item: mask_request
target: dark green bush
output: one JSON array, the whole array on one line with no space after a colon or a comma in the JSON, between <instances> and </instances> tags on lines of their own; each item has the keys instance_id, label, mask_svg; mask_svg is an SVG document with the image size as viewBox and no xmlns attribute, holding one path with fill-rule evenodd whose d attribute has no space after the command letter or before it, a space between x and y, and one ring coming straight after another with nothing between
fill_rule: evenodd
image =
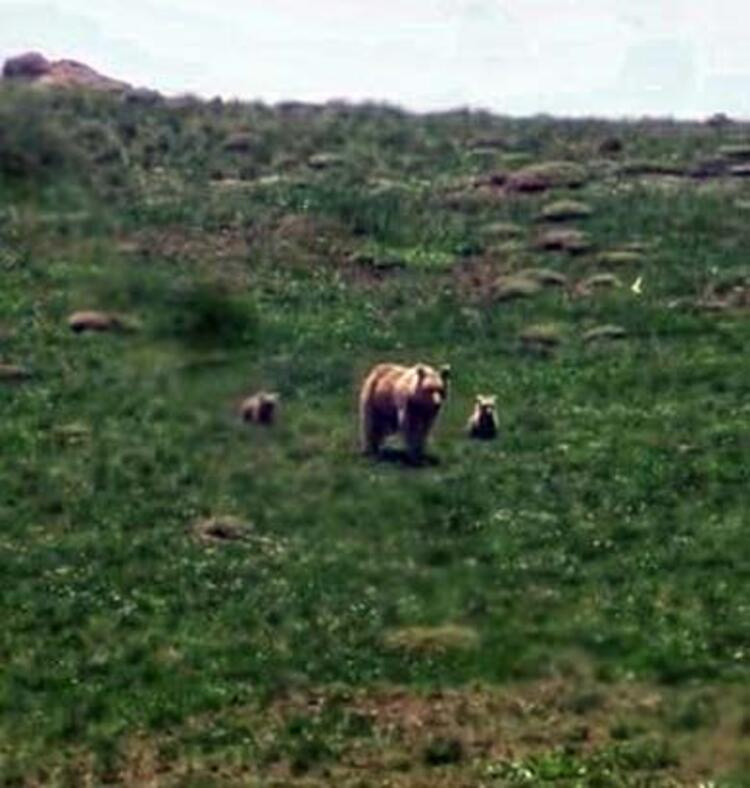
<instances>
[{"instance_id":1,"label":"dark green bush","mask_svg":"<svg viewBox=\"0 0 750 788\"><path fill-rule=\"evenodd\" d=\"M161 335L176 338L190 345L214 345L233 346L254 341L257 335L259 321L257 307L252 300L232 292L224 283L208 280L176 283L167 294L164 312L159 320L158 331Z\"/></svg>"},{"instance_id":2,"label":"dark green bush","mask_svg":"<svg viewBox=\"0 0 750 788\"><path fill-rule=\"evenodd\" d=\"M50 114L44 98L26 90L3 88L0 92L0 176L10 179L29 181L33 183L45 182L65 172L72 173L83 165L83 157L69 134L57 118Z\"/></svg>"}]
</instances>

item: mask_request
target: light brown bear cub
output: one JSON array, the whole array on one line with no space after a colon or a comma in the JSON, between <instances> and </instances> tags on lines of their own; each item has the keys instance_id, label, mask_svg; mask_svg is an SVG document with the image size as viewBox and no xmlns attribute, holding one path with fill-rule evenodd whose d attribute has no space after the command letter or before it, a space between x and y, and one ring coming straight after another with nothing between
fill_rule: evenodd
<instances>
[{"instance_id":1,"label":"light brown bear cub","mask_svg":"<svg viewBox=\"0 0 750 788\"><path fill-rule=\"evenodd\" d=\"M240 406L240 413L244 421L268 426L274 423L276 416L279 398L278 394L261 391L245 399Z\"/></svg>"},{"instance_id":2,"label":"light brown bear cub","mask_svg":"<svg viewBox=\"0 0 750 788\"><path fill-rule=\"evenodd\" d=\"M362 448L365 453L376 455L380 450L383 442L390 434L401 433L405 442L409 459L414 462L423 458L425 444L447 394L450 367L446 364L438 371L431 367L420 363L410 367L387 363L376 365L369 373L361 388L359 404Z\"/></svg>"},{"instance_id":3,"label":"light brown bear cub","mask_svg":"<svg viewBox=\"0 0 750 788\"><path fill-rule=\"evenodd\" d=\"M494 439L497 435L496 402L496 396L489 396L477 395L474 410L467 424L467 431L470 437L475 439L486 440Z\"/></svg>"}]
</instances>

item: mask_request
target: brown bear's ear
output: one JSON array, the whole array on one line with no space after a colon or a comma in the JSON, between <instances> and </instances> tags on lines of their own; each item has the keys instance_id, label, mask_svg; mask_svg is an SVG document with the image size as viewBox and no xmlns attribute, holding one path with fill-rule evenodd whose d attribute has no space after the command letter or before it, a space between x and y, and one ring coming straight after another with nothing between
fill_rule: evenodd
<instances>
[{"instance_id":1,"label":"brown bear's ear","mask_svg":"<svg viewBox=\"0 0 750 788\"><path fill-rule=\"evenodd\" d=\"M416 372L418 380L418 383L422 383L427 374L427 371L424 365L418 364L416 367Z\"/></svg>"},{"instance_id":2,"label":"brown bear's ear","mask_svg":"<svg viewBox=\"0 0 750 788\"><path fill-rule=\"evenodd\" d=\"M440 367L440 375L443 380L446 381L450 378L451 374L451 368L450 364L445 364Z\"/></svg>"},{"instance_id":3,"label":"brown bear's ear","mask_svg":"<svg viewBox=\"0 0 750 788\"><path fill-rule=\"evenodd\" d=\"M475 403L480 406L484 403L484 397L481 395L476 395L475 399Z\"/></svg>"}]
</instances>

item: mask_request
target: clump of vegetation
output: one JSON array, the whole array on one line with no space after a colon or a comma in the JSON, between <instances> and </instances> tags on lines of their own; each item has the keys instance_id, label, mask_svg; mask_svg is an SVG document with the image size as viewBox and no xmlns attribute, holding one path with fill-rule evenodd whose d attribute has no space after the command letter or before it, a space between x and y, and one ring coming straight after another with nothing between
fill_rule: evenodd
<instances>
[{"instance_id":1,"label":"clump of vegetation","mask_svg":"<svg viewBox=\"0 0 750 788\"><path fill-rule=\"evenodd\" d=\"M551 350L559 346L563 340L563 331L560 325L552 323L532 324L522 330L519 336L522 345L525 349L533 351L546 351Z\"/></svg>"},{"instance_id":2,"label":"clump of vegetation","mask_svg":"<svg viewBox=\"0 0 750 788\"><path fill-rule=\"evenodd\" d=\"M257 339L259 328L259 318L256 304L252 298L234 293L228 283L211 279L178 281L166 292L163 311L156 317L157 331L160 336L174 338L191 345L251 346Z\"/></svg>"},{"instance_id":3,"label":"clump of vegetation","mask_svg":"<svg viewBox=\"0 0 750 788\"><path fill-rule=\"evenodd\" d=\"M592 245L587 234L580 230L570 229L551 229L543 232L538 236L535 242L535 248L545 251L556 251L565 252L572 255L585 253L590 250Z\"/></svg>"},{"instance_id":4,"label":"clump of vegetation","mask_svg":"<svg viewBox=\"0 0 750 788\"><path fill-rule=\"evenodd\" d=\"M432 627L424 626L405 627L386 632L383 639L384 645L389 649L420 655L426 655L450 651L462 651L476 649L480 643L478 634L473 628L450 624Z\"/></svg>"},{"instance_id":5,"label":"clump of vegetation","mask_svg":"<svg viewBox=\"0 0 750 788\"><path fill-rule=\"evenodd\" d=\"M528 165L514 172L509 179L509 185L510 189L527 190L543 190L558 187L576 188L581 186L586 182L587 176L586 170L580 165L574 162L564 161L546 161ZM539 189L525 188L523 186L532 187L535 183Z\"/></svg>"},{"instance_id":6,"label":"clump of vegetation","mask_svg":"<svg viewBox=\"0 0 750 788\"><path fill-rule=\"evenodd\" d=\"M521 278L533 281L544 287L563 287L567 284L568 278L564 273L552 269L544 268L526 268L518 271L516 275Z\"/></svg>"},{"instance_id":7,"label":"clump of vegetation","mask_svg":"<svg viewBox=\"0 0 750 788\"><path fill-rule=\"evenodd\" d=\"M743 143L734 143L720 146L717 152L722 157L733 160L746 160L750 159L750 145Z\"/></svg>"},{"instance_id":8,"label":"clump of vegetation","mask_svg":"<svg viewBox=\"0 0 750 788\"><path fill-rule=\"evenodd\" d=\"M498 301L508 301L523 298L527 298L535 295L542 291L542 287L539 282L532 278L518 275L503 276L496 279L493 284L492 291L494 299Z\"/></svg>"},{"instance_id":9,"label":"clump of vegetation","mask_svg":"<svg viewBox=\"0 0 750 788\"><path fill-rule=\"evenodd\" d=\"M627 332L623 327L615 325L609 324L592 328L586 331L583 335L584 342L589 343L593 343L601 341L622 339L627 336Z\"/></svg>"},{"instance_id":10,"label":"clump of vegetation","mask_svg":"<svg viewBox=\"0 0 750 788\"><path fill-rule=\"evenodd\" d=\"M20 365L4 363L0 363L0 382L11 383L28 380L31 376L31 371Z\"/></svg>"},{"instance_id":11,"label":"clump of vegetation","mask_svg":"<svg viewBox=\"0 0 750 788\"><path fill-rule=\"evenodd\" d=\"M616 275L609 273L599 273L590 276L578 283L577 288L579 292L586 293L601 290L616 288L621 286L620 280Z\"/></svg>"},{"instance_id":12,"label":"clump of vegetation","mask_svg":"<svg viewBox=\"0 0 750 788\"><path fill-rule=\"evenodd\" d=\"M492 222L481 227L481 236L489 240L511 240L521 238L525 233L524 227L516 223L508 222Z\"/></svg>"},{"instance_id":13,"label":"clump of vegetation","mask_svg":"<svg viewBox=\"0 0 750 788\"><path fill-rule=\"evenodd\" d=\"M559 200L551 203L543 207L539 217L542 221L547 221L560 222L587 218L591 216L592 210L590 206L583 202L571 200Z\"/></svg>"},{"instance_id":14,"label":"clump of vegetation","mask_svg":"<svg viewBox=\"0 0 750 788\"><path fill-rule=\"evenodd\" d=\"M681 164L673 161L663 160L630 159L623 162L620 166L620 172L625 175L636 176L649 176L653 175L676 176L681 176L685 174L685 167Z\"/></svg>"},{"instance_id":15,"label":"clump of vegetation","mask_svg":"<svg viewBox=\"0 0 750 788\"><path fill-rule=\"evenodd\" d=\"M64 125L56 118L47 114L48 103L43 95L36 96L27 91L4 87L0 92L0 176L28 185L43 185L58 177L78 178L85 169L85 157Z\"/></svg>"},{"instance_id":16,"label":"clump of vegetation","mask_svg":"<svg viewBox=\"0 0 750 788\"><path fill-rule=\"evenodd\" d=\"M643 253L636 250L622 248L624 249L615 249L603 251L596 257L600 265L616 267L627 266L644 263L645 257Z\"/></svg>"}]
</instances>

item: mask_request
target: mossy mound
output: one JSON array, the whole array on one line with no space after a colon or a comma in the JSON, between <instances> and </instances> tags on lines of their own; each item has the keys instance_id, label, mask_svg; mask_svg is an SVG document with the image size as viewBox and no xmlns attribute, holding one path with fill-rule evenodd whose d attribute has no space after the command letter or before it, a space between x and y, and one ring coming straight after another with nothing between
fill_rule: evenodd
<instances>
[{"instance_id":1,"label":"mossy mound","mask_svg":"<svg viewBox=\"0 0 750 788\"><path fill-rule=\"evenodd\" d=\"M543 221L560 222L586 218L592 215L592 210L590 206L583 202L571 200L559 200L544 206L538 218Z\"/></svg>"},{"instance_id":2,"label":"mossy mound","mask_svg":"<svg viewBox=\"0 0 750 788\"><path fill-rule=\"evenodd\" d=\"M488 240L510 240L522 237L524 233L524 229L521 225L510 222L492 222L481 227L479 231L481 236Z\"/></svg>"},{"instance_id":3,"label":"mossy mound","mask_svg":"<svg viewBox=\"0 0 750 788\"><path fill-rule=\"evenodd\" d=\"M513 275L500 277L493 283L492 292L494 299L498 301L506 301L531 297L541 292L542 286L537 282L532 279L520 276Z\"/></svg>"},{"instance_id":4,"label":"mossy mound","mask_svg":"<svg viewBox=\"0 0 750 788\"><path fill-rule=\"evenodd\" d=\"M527 268L517 272L516 276L533 281L544 287L564 287L568 280L566 275L558 271L552 269L542 268Z\"/></svg>"},{"instance_id":5,"label":"mossy mound","mask_svg":"<svg viewBox=\"0 0 750 788\"><path fill-rule=\"evenodd\" d=\"M431 655L454 651L468 651L477 648L480 642L479 636L475 629L469 627L450 624L432 627L424 626L405 627L386 632L383 638L383 642L387 649L418 655Z\"/></svg>"},{"instance_id":6,"label":"mossy mound","mask_svg":"<svg viewBox=\"0 0 750 788\"><path fill-rule=\"evenodd\" d=\"M541 191L557 187L568 188L574 188L582 186L587 180L586 170L581 166L573 162L561 161L548 161L528 165L511 174L508 181L508 187L514 191Z\"/></svg>"},{"instance_id":7,"label":"mossy mound","mask_svg":"<svg viewBox=\"0 0 750 788\"><path fill-rule=\"evenodd\" d=\"M536 249L543 251L556 251L565 252L571 254L581 254L590 250L592 245L587 235L582 231L570 229L564 230L560 229L546 230L538 236L534 245Z\"/></svg>"},{"instance_id":8,"label":"mossy mound","mask_svg":"<svg viewBox=\"0 0 750 788\"><path fill-rule=\"evenodd\" d=\"M585 343L594 343L604 341L608 341L624 339L627 335L626 330L620 326L612 324L607 324L592 328L585 332L582 337Z\"/></svg>"},{"instance_id":9,"label":"mossy mound","mask_svg":"<svg viewBox=\"0 0 750 788\"><path fill-rule=\"evenodd\" d=\"M563 341L564 337L562 328L559 324L551 323L540 323L531 325L521 331L519 337L521 344L525 349L534 350L550 350L559 346Z\"/></svg>"},{"instance_id":10,"label":"mossy mound","mask_svg":"<svg viewBox=\"0 0 750 788\"><path fill-rule=\"evenodd\" d=\"M632 249L623 248L608 250L600 253L597 258L598 264L605 267L618 267L639 264L644 262L645 258L643 253Z\"/></svg>"}]
</instances>

